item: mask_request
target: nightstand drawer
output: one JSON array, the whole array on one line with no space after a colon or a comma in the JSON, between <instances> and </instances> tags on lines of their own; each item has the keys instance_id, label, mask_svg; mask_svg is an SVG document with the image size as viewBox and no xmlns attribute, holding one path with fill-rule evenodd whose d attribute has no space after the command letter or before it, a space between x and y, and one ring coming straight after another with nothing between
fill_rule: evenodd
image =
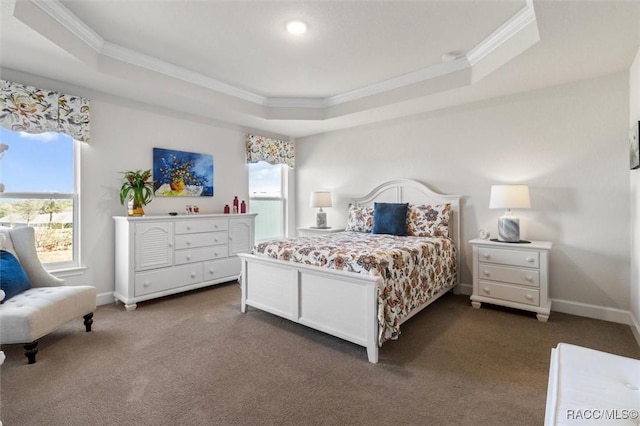
<instances>
[{"instance_id":1,"label":"nightstand drawer","mask_svg":"<svg viewBox=\"0 0 640 426\"><path fill-rule=\"evenodd\" d=\"M537 289L531 288L520 287L502 284L498 284L494 282L480 280L479 283L479 295L482 296L535 306L539 306L539 292Z\"/></svg>"},{"instance_id":2,"label":"nightstand drawer","mask_svg":"<svg viewBox=\"0 0 640 426\"><path fill-rule=\"evenodd\" d=\"M519 284L534 287L539 287L540 279L540 275L539 270L535 269L512 268L494 265L495 264L479 263L479 278L486 280L506 282L514 284Z\"/></svg>"},{"instance_id":3,"label":"nightstand drawer","mask_svg":"<svg viewBox=\"0 0 640 426\"><path fill-rule=\"evenodd\" d=\"M481 247L478 249L479 259L480 262L501 264L505 265L522 266L534 268L539 268L539 251L514 250L482 247Z\"/></svg>"}]
</instances>

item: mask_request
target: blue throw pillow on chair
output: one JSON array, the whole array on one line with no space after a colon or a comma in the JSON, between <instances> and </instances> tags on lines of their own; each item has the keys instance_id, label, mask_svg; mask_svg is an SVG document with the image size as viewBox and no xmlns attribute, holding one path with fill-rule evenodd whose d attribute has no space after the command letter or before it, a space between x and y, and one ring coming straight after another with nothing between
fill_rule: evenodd
<instances>
[{"instance_id":1,"label":"blue throw pillow on chair","mask_svg":"<svg viewBox=\"0 0 640 426\"><path fill-rule=\"evenodd\" d=\"M0 250L0 280L1 288L5 293L5 299L1 303L22 292L30 288L30 284L27 275L16 257L11 253L4 250Z\"/></svg>"},{"instance_id":2,"label":"blue throw pillow on chair","mask_svg":"<svg viewBox=\"0 0 640 426\"><path fill-rule=\"evenodd\" d=\"M387 234L399 236L407 236L407 228L406 224L407 218L408 203L374 203L373 227L372 232L374 234Z\"/></svg>"}]
</instances>

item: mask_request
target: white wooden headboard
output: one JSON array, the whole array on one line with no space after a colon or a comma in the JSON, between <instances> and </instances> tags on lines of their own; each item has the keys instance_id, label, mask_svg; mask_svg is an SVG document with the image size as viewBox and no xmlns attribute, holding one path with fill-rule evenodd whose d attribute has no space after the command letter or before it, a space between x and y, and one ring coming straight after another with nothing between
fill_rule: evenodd
<instances>
[{"instance_id":1,"label":"white wooden headboard","mask_svg":"<svg viewBox=\"0 0 640 426\"><path fill-rule=\"evenodd\" d=\"M417 181L406 179L399 179L386 182L379 185L366 195L362 197L353 198L352 204L358 206L371 206L376 202L401 203L410 203L418 205L429 204L451 204L452 216L449 223L449 236L455 242L457 250L457 282L460 283L461 267L461 258L462 248L460 244L460 200L461 196L441 194L432 190L427 186Z\"/></svg>"}]
</instances>

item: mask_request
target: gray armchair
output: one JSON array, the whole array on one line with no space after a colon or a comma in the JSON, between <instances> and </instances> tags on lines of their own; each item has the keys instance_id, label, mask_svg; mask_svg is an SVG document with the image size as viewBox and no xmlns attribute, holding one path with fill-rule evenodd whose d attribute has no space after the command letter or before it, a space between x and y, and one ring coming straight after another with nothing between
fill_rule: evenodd
<instances>
[{"instance_id":1,"label":"gray armchair","mask_svg":"<svg viewBox=\"0 0 640 426\"><path fill-rule=\"evenodd\" d=\"M4 239L3 250L13 251L29 279L30 288L4 301L0 306L0 344L24 344L25 354L29 364L36 363L37 345L39 339L72 319L83 316L86 331L90 333L93 320L93 312L96 307L96 289L92 286L66 286L62 280L52 275L44 269L37 256L36 250L34 228L24 227L11 229L0 227L0 238Z\"/></svg>"}]
</instances>

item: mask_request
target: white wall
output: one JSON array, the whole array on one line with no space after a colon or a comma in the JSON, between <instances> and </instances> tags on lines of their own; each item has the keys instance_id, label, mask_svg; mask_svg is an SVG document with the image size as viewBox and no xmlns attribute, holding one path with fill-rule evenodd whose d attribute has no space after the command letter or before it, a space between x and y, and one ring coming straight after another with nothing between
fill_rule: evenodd
<instances>
[{"instance_id":1,"label":"white wall","mask_svg":"<svg viewBox=\"0 0 640 426\"><path fill-rule=\"evenodd\" d=\"M634 170L630 172L630 206L631 228L631 265L630 298L631 312L633 319L633 329L637 341L640 343L640 170ZM630 71L630 126L637 126L640 119L640 51L639 49Z\"/></svg>"},{"instance_id":2,"label":"white wall","mask_svg":"<svg viewBox=\"0 0 640 426\"><path fill-rule=\"evenodd\" d=\"M126 214L126 208L119 204L119 192L122 176L120 172L132 169L152 169L152 147L158 147L212 154L214 158L214 196L191 198L155 198L145 208L145 214L166 214L170 211L183 211L186 204L198 204L202 213L222 213L224 205L232 202L234 195L238 195L240 199L248 200L248 178L245 160L245 131L236 127L206 122L175 114L148 106L29 75L3 70L3 78L14 81L91 98L91 142L82 146L81 155L81 258L86 270L80 274L66 274L65 278L70 285L87 284L97 286L99 304L112 303L114 287L114 226L112 216Z\"/></svg>"},{"instance_id":3,"label":"white wall","mask_svg":"<svg viewBox=\"0 0 640 426\"><path fill-rule=\"evenodd\" d=\"M503 212L488 209L490 186L496 183L527 183L531 187L532 209L519 212L523 238L553 241L550 263L551 298L556 299L553 309L593 316L613 316L612 320L628 321L630 257L629 253L628 102L628 73L622 73L600 78L478 103L448 110L365 127L297 139L297 162L298 226L311 226L314 222L315 210L308 207L309 191L329 188L334 194L335 207L327 209L329 226L345 225L348 198L363 195L383 181L398 178L415 179L428 184L438 192L462 195L462 240L467 241L477 235L478 229L483 228L497 235L497 219ZM471 284L471 249L465 242L461 283Z\"/></svg>"}]
</instances>

